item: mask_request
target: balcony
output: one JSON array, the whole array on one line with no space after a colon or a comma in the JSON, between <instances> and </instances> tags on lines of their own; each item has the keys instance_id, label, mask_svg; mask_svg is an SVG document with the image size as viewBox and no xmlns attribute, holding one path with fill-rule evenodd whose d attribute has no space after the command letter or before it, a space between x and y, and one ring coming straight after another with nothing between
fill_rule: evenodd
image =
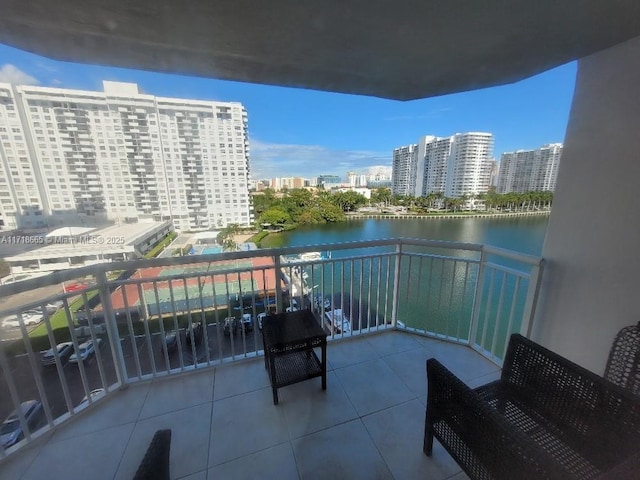
<instances>
[{"instance_id":1,"label":"balcony","mask_svg":"<svg viewBox=\"0 0 640 480\"><path fill-rule=\"evenodd\" d=\"M499 368L467 347L396 331L389 331L328 344L328 390L321 391L319 378L280 389L280 405L273 406L269 382L262 359L257 358L134 384L97 401L66 424L44 435L0 466L0 478L22 479L63 478L71 471L79 478L132 478L154 431L161 428L172 428L171 463L172 478L276 478L280 479L317 478L420 478L461 480L467 478L439 444L429 459L421 452L426 396L425 360L435 355L473 386L495 379Z\"/></svg>"},{"instance_id":2,"label":"balcony","mask_svg":"<svg viewBox=\"0 0 640 480\"><path fill-rule=\"evenodd\" d=\"M154 430L172 428L172 476L177 479L196 473L201 478L235 478L258 470L266 478L312 478L333 471L336 478L424 478L464 478L454 461L440 448L431 460L422 454L421 445L426 393L425 361L433 355L473 386L496 378L510 332L529 334L542 271L542 259L481 245L405 239L385 240L113 263L80 268L0 287L1 295L27 294L31 301L0 313L19 315L21 325L0 344L0 386L10 394L0 398L0 416L4 418L22 402L35 398L43 404L39 422L21 418L25 438L0 453L0 478L60 477L72 461L75 474L130 479ZM329 332L327 392L314 380L280 389L280 405L274 406L264 365L259 313L309 307ZM87 340L99 345L94 354L73 365L67 355ZM40 297L39 290L81 277L84 282L62 294ZM53 349L53 365L41 367L41 353L63 340L73 343L66 355ZM225 318L250 315L251 325L225 329ZM337 308L349 320L349 328L339 328L330 321ZM43 321L33 328L28 310L41 307ZM165 335L177 331L176 349L168 349ZM84 452L64 462L55 461L64 452ZM83 401L94 389L104 389L96 398ZM63 306L54 314L47 306L57 302ZM195 324L205 325L199 336Z\"/></svg>"}]
</instances>

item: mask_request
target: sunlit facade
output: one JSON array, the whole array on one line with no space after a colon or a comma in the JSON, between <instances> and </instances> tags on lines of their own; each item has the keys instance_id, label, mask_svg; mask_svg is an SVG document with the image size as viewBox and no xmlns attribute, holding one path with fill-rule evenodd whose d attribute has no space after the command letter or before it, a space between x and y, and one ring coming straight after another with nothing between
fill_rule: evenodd
<instances>
[{"instance_id":1,"label":"sunlit facade","mask_svg":"<svg viewBox=\"0 0 640 480\"><path fill-rule=\"evenodd\" d=\"M416 173L418 153L417 144L400 147L393 150L392 169L392 194L397 195L414 195L416 184Z\"/></svg>"},{"instance_id":2,"label":"sunlit facade","mask_svg":"<svg viewBox=\"0 0 640 480\"><path fill-rule=\"evenodd\" d=\"M562 143L556 143L542 146L534 150L518 150L514 152L502 153L498 177L497 192L502 193L516 192L521 193L529 191L555 191L558 169L563 147Z\"/></svg>"},{"instance_id":3,"label":"sunlit facade","mask_svg":"<svg viewBox=\"0 0 640 480\"><path fill-rule=\"evenodd\" d=\"M417 144L393 149L393 194L425 196L431 193L440 193L447 197L454 198L486 192L491 184L493 166L493 134L480 132L466 132L447 137L422 136Z\"/></svg>"},{"instance_id":4,"label":"sunlit facade","mask_svg":"<svg viewBox=\"0 0 640 480\"><path fill-rule=\"evenodd\" d=\"M98 92L1 84L4 113L0 118L0 125L11 138L6 142L9 146L2 149L2 168L10 173L12 185L0 183L0 196L2 207L1 213L8 228L41 227L71 223L97 225L106 222L129 223L172 220L177 230L194 231L221 227L233 223L247 226L251 222L248 192L249 158L246 112L241 104L233 102L217 102L157 97L140 93L136 84L104 82L104 92Z\"/></svg>"}]
</instances>

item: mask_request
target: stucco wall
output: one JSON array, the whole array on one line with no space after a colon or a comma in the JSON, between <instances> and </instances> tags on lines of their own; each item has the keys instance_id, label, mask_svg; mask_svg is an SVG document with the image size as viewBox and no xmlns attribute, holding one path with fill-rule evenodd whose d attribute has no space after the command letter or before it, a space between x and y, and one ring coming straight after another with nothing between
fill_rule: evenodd
<instances>
[{"instance_id":1,"label":"stucco wall","mask_svg":"<svg viewBox=\"0 0 640 480\"><path fill-rule=\"evenodd\" d=\"M595 372L602 374L613 337L620 328L640 321L640 100L640 37L580 60L576 86L558 178L554 202L543 253L547 263L539 306L533 332L534 339Z\"/></svg>"}]
</instances>

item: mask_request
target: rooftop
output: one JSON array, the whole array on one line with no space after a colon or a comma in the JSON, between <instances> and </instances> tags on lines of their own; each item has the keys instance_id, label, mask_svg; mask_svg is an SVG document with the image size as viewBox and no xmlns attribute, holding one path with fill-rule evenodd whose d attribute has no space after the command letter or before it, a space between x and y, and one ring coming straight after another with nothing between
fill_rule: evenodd
<instances>
[{"instance_id":1,"label":"rooftop","mask_svg":"<svg viewBox=\"0 0 640 480\"><path fill-rule=\"evenodd\" d=\"M132 478L154 432L162 428L172 428L171 457L171 477L176 479L253 478L302 479L329 478L461 480L467 478L450 456L437 444L430 459L422 451L426 395L425 360L435 356L471 387L495 380L499 371L497 366L469 348L413 334L386 331L328 343L327 391L322 392L318 378L279 389L280 404L273 405L269 380L261 357L133 384L85 409L80 415L24 448L1 466L0 479L25 480L47 478L68 478L69 472L74 472L75 478L109 479Z\"/></svg>"},{"instance_id":2,"label":"rooftop","mask_svg":"<svg viewBox=\"0 0 640 480\"><path fill-rule=\"evenodd\" d=\"M169 222L152 222L148 223L118 224L96 229L92 228L81 231L76 227L70 228L58 229L43 238L43 246L39 248L17 255L4 259L10 262L30 261L64 257L79 257L89 255L108 255L134 251L139 241L150 235L155 231L164 227Z\"/></svg>"}]
</instances>

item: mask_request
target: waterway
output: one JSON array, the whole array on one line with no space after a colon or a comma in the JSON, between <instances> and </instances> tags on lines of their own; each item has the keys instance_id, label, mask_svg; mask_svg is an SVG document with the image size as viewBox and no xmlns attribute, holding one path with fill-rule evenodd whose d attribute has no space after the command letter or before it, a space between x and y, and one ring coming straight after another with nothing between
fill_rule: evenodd
<instances>
[{"instance_id":1,"label":"waterway","mask_svg":"<svg viewBox=\"0 0 640 480\"><path fill-rule=\"evenodd\" d=\"M261 242L264 248L308 245L404 237L484 244L491 245L537 256L541 254L549 216L541 215L539 216L500 218L469 218L447 219L434 218L420 219L373 219L359 220L330 224L303 226L295 230L270 235Z\"/></svg>"},{"instance_id":2,"label":"waterway","mask_svg":"<svg viewBox=\"0 0 640 480\"><path fill-rule=\"evenodd\" d=\"M549 216L540 216L489 218L364 219L334 224L308 226L268 236L262 247L280 247L314 245L392 238L418 238L490 245L536 256L541 255ZM444 252L427 249L421 252L437 256L403 257L400 266L397 320L407 326L464 340L469 338L475 285L478 265L466 264L465 259L473 256L472 252L456 251L457 262L441 256ZM392 290L395 260L391 257L374 257L385 252L383 247L365 251L333 251L331 264L326 264L320 276L316 268L309 271L309 285L332 299L334 307L345 308L356 328L390 321L393 303L389 294ZM499 357L509 333L519 331L527 290L527 282L497 274L493 283L488 272L482 296L482 312L475 341L480 344L491 343L495 330L496 353ZM519 265L503 258L499 263L518 269ZM349 255L375 256L353 261L348 259Z\"/></svg>"}]
</instances>

